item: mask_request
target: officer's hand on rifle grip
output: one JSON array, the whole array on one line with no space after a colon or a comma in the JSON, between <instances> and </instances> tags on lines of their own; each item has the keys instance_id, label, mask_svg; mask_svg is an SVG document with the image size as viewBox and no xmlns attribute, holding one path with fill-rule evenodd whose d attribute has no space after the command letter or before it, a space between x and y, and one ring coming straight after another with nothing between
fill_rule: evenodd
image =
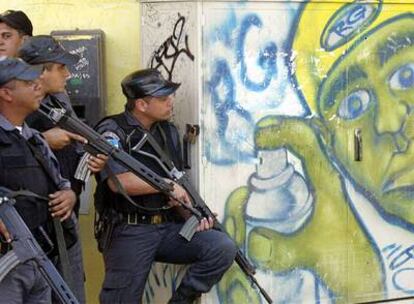
<instances>
[{"instance_id":1,"label":"officer's hand on rifle grip","mask_svg":"<svg viewBox=\"0 0 414 304\"><path fill-rule=\"evenodd\" d=\"M42 134L50 147L54 150L59 150L70 144L73 140L75 140L85 144L87 143L87 140L83 137L79 135L65 130L58 127L56 127L42 133Z\"/></svg>"},{"instance_id":2,"label":"officer's hand on rifle grip","mask_svg":"<svg viewBox=\"0 0 414 304\"><path fill-rule=\"evenodd\" d=\"M170 199L169 204L172 206L180 206L180 203L176 200L178 200L185 204L192 206L191 200L190 197L185 189L180 185L168 179L165 180L173 185L173 196L177 199Z\"/></svg>"},{"instance_id":3,"label":"officer's hand on rifle grip","mask_svg":"<svg viewBox=\"0 0 414 304\"><path fill-rule=\"evenodd\" d=\"M102 171L106 164L108 160L108 156L107 156L103 154L97 154L96 156L90 155L88 159L88 167L91 171L92 173L96 173Z\"/></svg>"},{"instance_id":4,"label":"officer's hand on rifle grip","mask_svg":"<svg viewBox=\"0 0 414 304\"><path fill-rule=\"evenodd\" d=\"M207 219L208 218L203 218L200 222L196 230L197 232L209 230L209 229L213 228L214 224L214 220L210 217Z\"/></svg>"},{"instance_id":5,"label":"officer's hand on rifle grip","mask_svg":"<svg viewBox=\"0 0 414 304\"><path fill-rule=\"evenodd\" d=\"M5 242L10 243L12 240L11 236L9 232L4 224L2 220L0 220L0 233L2 238L2 242L4 240Z\"/></svg>"}]
</instances>

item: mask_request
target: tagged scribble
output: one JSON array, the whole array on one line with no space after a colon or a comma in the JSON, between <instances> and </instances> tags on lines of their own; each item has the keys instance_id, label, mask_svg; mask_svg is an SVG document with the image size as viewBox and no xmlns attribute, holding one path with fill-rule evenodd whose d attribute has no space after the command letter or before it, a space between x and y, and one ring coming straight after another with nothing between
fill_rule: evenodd
<instances>
[{"instance_id":1,"label":"tagged scribble","mask_svg":"<svg viewBox=\"0 0 414 304\"><path fill-rule=\"evenodd\" d=\"M178 58L181 54L184 54L193 61L195 57L191 52L188 45L188 37L187 33L182 40L184 26L186 21L184 16L180 16L179 13L179 17L174 26L173 32L171 36L166 39L160 46L157 50L155 50L151 59L150 67L157 69L161 67L167 74L169 80L171 81L176 62Z\"/></svg>"}]
</instances>

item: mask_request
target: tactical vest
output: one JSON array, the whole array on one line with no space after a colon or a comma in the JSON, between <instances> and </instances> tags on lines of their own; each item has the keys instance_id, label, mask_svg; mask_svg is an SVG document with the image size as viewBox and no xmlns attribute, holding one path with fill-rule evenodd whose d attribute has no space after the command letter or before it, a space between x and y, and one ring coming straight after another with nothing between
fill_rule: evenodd
<instances>
[{"instance_id":1,"label":"tactical vest","mask_svg":"<svg viewBox=\"0 0 414 304\"><path fill-rule=\"evenodd\" d=\"M10 131L6 131L0 127L0 185L4 186L12 190L27 189L39 195L47 197L49 193L55 192L55 185L51 183L50 179L31 151L27 142L20 134L18 130ZM18 197L16 201L15 207L29 228L32 229L44 224L48 219L48 203L45 201L41 201L34 198L26 197L22 198ZM42 144L36 137L31 137L32 146L38 149Z\"/></svg>"},{"instance_id":2,"label":"tactical vest","mask_svg":"<svg viewBox=\"0 0 414 304\"><path fill-rule=\"evenodd\" d=\"M98 182L95 194L95 203L97 211L105 206L109 206L119 212L136 212L146 214L152 214L161 213L158 209L166 206L168 199L164 194L153 194L137 196L130 196L136 204L155 210L143 210L136 207L126 200L122 195L112 192L109 188L106 181L100 181L98 176L97 180ZM118 126L122 129L123 133L120 139L120 143L125 151L159 175L163 177L167 177L166 173L157 162L157 161L149 157L139 154L131 149L143 138L143 132L138 128L127 123L125 113L111 116L104 118L101 122L107 119L111 119L115 121ZM157 131L155 137L160 146L164 151L172 160L177 168L180 170L182 169L182 162L181 151L178 132L176 128L168 122L158 122ZM148 142L141 147L141 150L153 155L158 156ZM100 204L102 201L103 205Z\"/></svg>"},{"instance_id":3,"label":"tactical vest","mask_svg":"<svg viewBox=\"0 0 414 304\"><path fill-rule=\"evenodd\" d=\"M83 186L82 182L74 178L77 166L79 162L80 156L78 152L77 142L72 142L72 143L59 150L53 150L54 155L55 155L59 163L61 175L70 181L72 190L78 195L80 195ZM39 131L40 132L44 132L52 128L57 127L50 120L42 114L37 111L27 117L26 122L30 127ZM77 202L74 212L78 215L79 202Z\"/></svg>"}]
</instances>

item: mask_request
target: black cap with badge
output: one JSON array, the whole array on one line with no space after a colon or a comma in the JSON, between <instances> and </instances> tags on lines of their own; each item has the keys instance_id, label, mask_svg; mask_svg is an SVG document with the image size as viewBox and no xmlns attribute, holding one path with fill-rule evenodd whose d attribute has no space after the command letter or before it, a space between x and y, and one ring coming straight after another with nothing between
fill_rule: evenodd
<instances>
[{"instance_id":1,"label":"black cap with badge","mask_svg":"<svg viewBox=\"0 0 414 304\"><path fill-rule=\"evenodd\" d=\"M8 10L0 14L0 23L2 22L8 25L8 26L25 34L25 35L32 36L33 32L33 28L32 24L30 20L24 12L20 11L10 10Z\"/></svg>"},{"instance_id":2,"label":"black cap with badge","mask_svg":"<svg viewBox=\"0 0 414 304\"><path fill-rule=\"evenodd\" d=\"M177 90L181 83L175 83L165 79L159 71L155 69L144 69L132 73L127 76L122 80L121 84L122 90L125 96L130 99L136 99L145 97L149 96L154 97L167 96L173 93Z\"/></svg>"},{"instance_id":3,"label":"black cap with badge","mask_svg":"<svg viewBox=\"0 0 414 304\"><path fill-rule=\"evenodd\" d=\"M67 51L60 45L58 41L51 36L47 35L40 35L31 37L25 41L21 47L18 52L18 56L28 63L33 65L34 64L41 64L50 62L64 64L68 66L74 65L78 62L80 58L78 55L72 54Z\"/></svg>"},{"instance_id":4,"label":"black cap with badge","mask_svg":"<svg viewBox=\"0 0 414 304\"><path fill-rule=\"evenodd\" d=\"M0 60L0 87L11 81L15 79L20 80L27 81L31 81L37 79L41 75L41 71L33 67L22 60L17 58L2 57Z\"/></svg>"}]
</instances>

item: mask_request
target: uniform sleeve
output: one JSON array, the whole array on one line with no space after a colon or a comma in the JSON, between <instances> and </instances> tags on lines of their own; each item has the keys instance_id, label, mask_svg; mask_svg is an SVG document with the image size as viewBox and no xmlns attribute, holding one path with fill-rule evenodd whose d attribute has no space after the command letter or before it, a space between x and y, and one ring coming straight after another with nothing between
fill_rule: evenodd
<instances>
[{"instance_id":1,"label":"uniform sleeve","mask_svg":"<svg viewBox=\"0 0 414 304\"><path fill-rule=\"evenodd\" d=\"M112 120L108 119L99 124L97 128L96 128L98 133L102 134L105 139L112 145L120 149L120 150L124 150L124 137L122 129ZM124 173L130 171L110 157L107 163L107 167L109 167L109 170L106 168L99 173L101 180L105 180L109 176L110 172L116 175Z\"/></svg>"},{"instance_id":2,"label":"uniform sleeve","mask_svg":"<svg viewBox=\"0 0 414 304\"><path fill-rule=\"evenodd\" d=\"M45 160L48 162L47 164L50 169L50 172L55 183L60 190L69 189L71 189L71 185L70 181L62 177L60 173L60 167L58 161L43 137L39 133L35 133L34 136L36 137L37 141L41 143L39 146L41 150L43 155L45 156Z\"/></svg>"}]
</instances>

